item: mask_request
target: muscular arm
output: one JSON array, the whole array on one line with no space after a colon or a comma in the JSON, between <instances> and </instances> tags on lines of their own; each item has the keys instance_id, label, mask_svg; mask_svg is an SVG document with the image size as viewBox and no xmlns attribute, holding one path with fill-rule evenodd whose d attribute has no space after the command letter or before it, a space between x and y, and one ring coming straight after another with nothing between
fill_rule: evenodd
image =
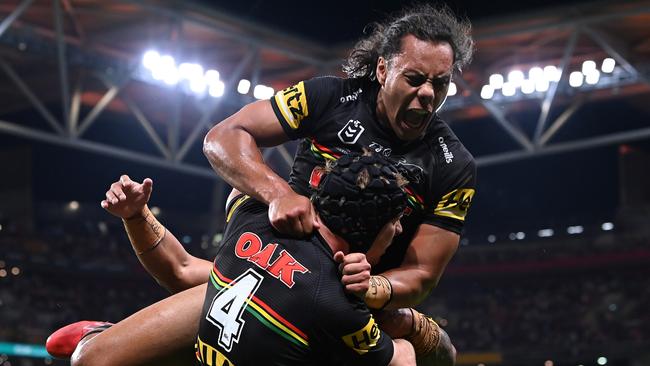
<instances>
[{"instance_id":1,"label":"muscular arm","mask_svg":"<svg viewBox=\"0 0 650 366\"><path fill-rule=\"evenodd\" d=\"M122 219L132 246L138 258L150 275L155 278L158 283L173 293L207 282L211 268L211 263L193 256L188 253L182 245L155 217L148 208L147 204L152 193L153 181L148 178L141 183L135 182L127 175L122 175L119 180L111 184L106 194L106 199L101 201L101 206L110 213Z\"/></svg>"},{"instance_id":2,"label":"muscular arm","mask_svg":"<svg viewBox=\"0 0 650 366\"><path fill-rule=\"evenodd\" d=\"M439 281L448 263L458 248L460 235L432 225L422 224L418 229L407 251L400 267L381 274L390 281L392 288L392 298L386 309L392 309L416 306L424 300Z\"/></svg>"},{"instance_id":3,"label":"muscular arm","mask_svg":"<svg viewBox=\"0 0 650 366\"><path fill-rule=\"evenodd\" d=\"M268 204L279 195L291 190L287 183L267 166L263 159L258 147L279 145L287 140L286 136L272 109L270 101L258 101L245 106L239 111L213 127L205 137L203 149L205 155L215 171L230 185L262 202Z\"/></svg>"},{"instance_id":4,"label":"muscular arm","mask_svg":"<svg viewBox=\"0 0 650 366\"><path fill-rule=\"evenodd\" d=\"M269 205L269 218L272 226L281 232L299 237L311 233L314 227L319 227L314 221L313 208L309 199L294 192L287 183L266 165L258 147L278 145L287 141L287 137L272 109L270 101L258 101L245 106L241 110L215 126L209 131L204 140L203 151L215 171L231 186Z\"/></svg>"},{"instance_id":5,"label":"muscular arm","mask_svg":"<svg viewBox=\"0 0 650 366\"><path fill-rule=\"evenodd\" d=\"M393 341L394 351L393 356L388 366L416 366L416 359L414 350L412 345L407 341L403 339L394 339Z\"/></svg>"},{"instance_id":6,"label":"muscular arm","mask_svg":"<svg viewBox=\"0 0 650 366\"><path fill-rule=\"evenodd\" d=\"M162 286L174 294L207 282L212 266L212 262L190 255L172 233L164 228L151 213L146 204L139 216L124 221L132 245L136 251L137 257L150 275ZM159 243L154 247L143 250L138 250L148 233L163 235Z\"/></svg>"}]
</instances>

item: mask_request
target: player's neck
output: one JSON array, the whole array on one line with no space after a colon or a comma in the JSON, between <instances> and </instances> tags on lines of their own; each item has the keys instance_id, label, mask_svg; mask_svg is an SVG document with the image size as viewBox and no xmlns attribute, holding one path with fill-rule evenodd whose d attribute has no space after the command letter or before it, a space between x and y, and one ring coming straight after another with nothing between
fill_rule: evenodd
<instances>
[{"instance_id":1,"label":"player's neck","mask_svg":"<svg viewBox=\"0 0 650 366\"><path fill-rule=\"evenodd\" d=\"M320 219L320 217L317 217L317 221L319 222L320 226L318 230L320 234L331 249L333 253L340 251L345 254L349 254L349 245L344 239L337 235L332 232Z\"/></svg>"}]
</instances>

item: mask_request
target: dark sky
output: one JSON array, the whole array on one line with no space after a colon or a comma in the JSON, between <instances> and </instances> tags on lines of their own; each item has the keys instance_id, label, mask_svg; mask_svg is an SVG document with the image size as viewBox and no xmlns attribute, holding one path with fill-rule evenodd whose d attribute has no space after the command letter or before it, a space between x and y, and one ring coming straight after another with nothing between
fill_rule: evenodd
<instances>
[{"instance_id":1,"label":"dark sky","mask_svg":"<svg viewBox=\"0 0 650 366\"><path fill-rule=\"evenodd\" d=\"M198 2L238 17L309 39L327 44L335 44L343 42L353 42L361 35L365 25L384 18L386 14L400 9L403 5L413 3L409 1L379 1L365 0L359 1L351 0L312 1L308 2L255 0L227 1L198 0ZM587 1L563 0L529 0L523 1L501 0L467 0L463 1L444 1L447 5L459 15L466 16L473 22L477 22L525 12L531 12L559 5L590 3Z\"/></svg>"}]
</instances>

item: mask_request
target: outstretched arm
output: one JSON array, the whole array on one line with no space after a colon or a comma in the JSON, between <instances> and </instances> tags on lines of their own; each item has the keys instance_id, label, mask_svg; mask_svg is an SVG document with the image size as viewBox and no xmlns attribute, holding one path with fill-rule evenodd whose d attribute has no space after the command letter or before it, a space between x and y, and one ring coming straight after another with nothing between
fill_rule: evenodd
<instances>
[{"instance_id":1,"label":"outstretched arm","mask_svg":"<svg viewBox=\"0 0 650 366\"><path fill-rule=\"evenodd\" d=\"M101 202L101 206L112 214L122 219L132 245L138 258L148 272L155 278L157 282L171 292L175 293L198 285L207 282L212 266L211 262L190 255L172 233L167 230L155 217L147 206L152 191L153 181L148 178L141 183L133 181L126 175L122 175L119 181L113 183L106 193L106 199Z\"/></svg>"}]
</instances>

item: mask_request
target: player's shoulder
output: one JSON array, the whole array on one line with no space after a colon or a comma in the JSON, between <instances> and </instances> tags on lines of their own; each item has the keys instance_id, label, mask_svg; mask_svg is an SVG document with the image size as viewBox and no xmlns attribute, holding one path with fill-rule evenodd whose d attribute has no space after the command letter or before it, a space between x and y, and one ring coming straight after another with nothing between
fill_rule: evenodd
<instances>
[{"instance_id":1,"label":"player's shoulder","mask_svg":"<svg viewBox=\"0 0 650 366\"><path fill-rule=\"evenodd\" d=\"M357 79L344 78L335 76L319 76L305 81L305 88L307 92L318 92L322 93L326 92L332 96L334 100L342 103L349 101L357 100L363 92L363 83Z\"/></svg>"},{"instance_id":2,"label":"player's shoulder","mask_svg":"<svg viewBox=\"0 0 650 366\"><path fill-rule=\"evenodd\" d=\"M459 169L468 168L475 169L475 160L473 156L445 121L436 114L427 131L425 138L430 147L433 151L435 157L438 162L440 167L458 168Z\"/></svg>"}]
</instances>

